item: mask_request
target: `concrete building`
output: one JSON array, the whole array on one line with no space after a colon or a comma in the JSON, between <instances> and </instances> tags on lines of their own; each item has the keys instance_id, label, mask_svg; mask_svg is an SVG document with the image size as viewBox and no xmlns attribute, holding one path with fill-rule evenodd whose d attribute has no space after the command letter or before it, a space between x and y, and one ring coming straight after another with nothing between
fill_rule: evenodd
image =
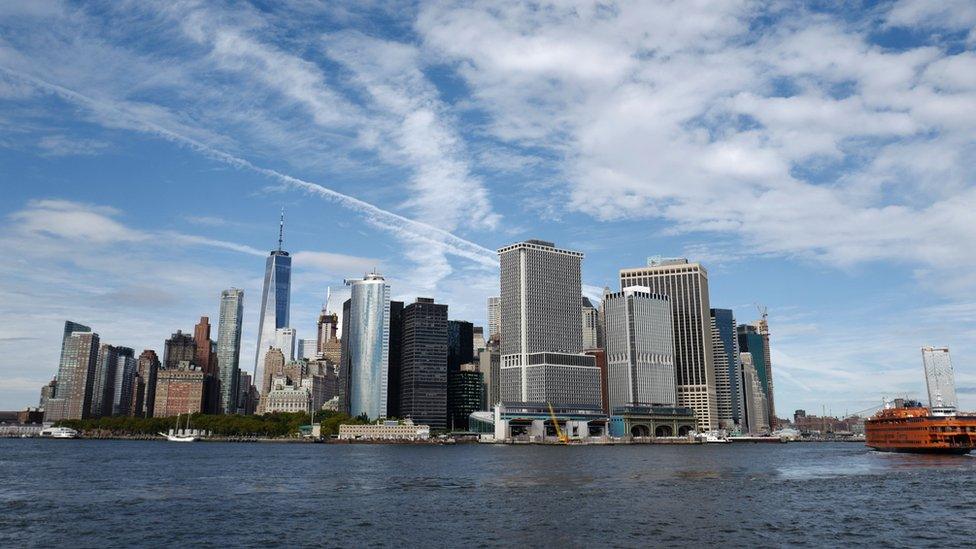
<instances>
[{"instance_id":1,"label":"concrete building","mask_svg":"<svg viewBox=\"0 0 976 549\"><path fill-rule=\"evenodd\" d=\"M448 305L435 303L433 299L420 297L404 308L402 314L400 381L400 416L437 429L444 429L447 425L448 403L447 399L448 381Z\"/></svg>"},{"instance_id":2,"label":"concrete building","mask_svg":"<svg viewBox=\"0 0 976 549\"><path fill-rule=\"evenodd\" d=\"M297 341L296 360L315 360L318 355L317 347L318 343L317 339L300 339Z\"/></svg>"},{"instance_id":3,"label":"concrete building","mask_svg":"<svg viewBox=\"0 0 976 549\"><path fill-rule=\"evenodd\" d=\"M473 326L473 356L476 360L481 351L485 349L487 342L484 335L484 328L480 326Z\"/></svg>"},{"instance_id":4,"label":"concrete building","mask_svg":"<svg viewBox=\"0 0 976 549\"><path fill-rule=\"evenodd\" d=\"M594 438L605 438L608 434L608 418L598 407L586 406L550 406L546 403L519 403L495 406L491 412L473 412L469 417L469 430L493 437L496 442L513 441L530 441L539 442L557 440L557 433L553 423L553 416L563 434L573 440L584 440Z\"/></svg>"},{"instance_id":5,"label":"concrete building","mask_svg":"<svg viewBox=\"0 0 976 549\"><path fill-rule=\"evenodd\" d=\"M157 384L157 377L161 364L155 351L146 348L138 357L136 378L134 382L134 389L133 404L130 408L130 414L137 417L154 417L155 396Z\"/></svg>"},{"instance_id":6,"label":"concrete building","mask_svg":"<svg viewBox=\"0 0 976 549\"><path fill-rule=\"evenodd\" d=\"M667 259L651 258L646 267L620 270L620 288L635 286L648 287L652 293L667 296L671 299L675 352L677 406L695 409L699 432L718 429L717 405L715 387L707 271L698 263L690 263L685 259Z\"/></svg>"},{"instance_id":7,"label":"concrete building","mask_svg":"<svg viewBox=\"0 0 976 549\"><path fill-rule=\"evenodd\" d=\"M370 440L427 440L430 436L430 426L414 424L411 420L407 420L402 423L395 421L385 421L369 425L340 425L338 437L341 440L353 440L357 439Z\"/></svg>"},{"instance_id":8,"label":"concrete building","mask_svg":"<svg viewBox=\"0 0 976 549\"><path fill-rule=\"evenodd\" d=\"M283 351L276 347L269 347L264 356L262 370L265 376L262 382L260 391L262 395L271 390L272 383L272 379L277 376L284 375L284 368L286 361Z\"/></svg>"},{"instance_id":9,"label":"concrete building","mask_svg":"<svg viewBox=\"0 0 976 549\"><path fill-rule=\"evenodd\" d=\"M45 421L52 422L64 419L84 419L90 416L94 377L100 343L99 336L87 330L86 332L72 332L63 343L63 350L57 378L57 388L56 397L48 399L45 415Z\"/></svg>"},{"instance_id":10,"label":"concrete building","mask_svg":"<svg viewBox=\"0 0 976 549\"><path fill-rule=\"evenodd\" d=\"M285 376L275 376L272 381L270 389L261 396L264 408L264 413L278 413L307 412L312 409L312 396L309 388L295 384L293 380Z\"/></svg>"},{"instance_id":11,"label":"concrete building","mask_svg":"<svg viewBox=\"0 0 976 549\"><path fill-rule=\"evenodd\" d=\"M154 417L172 417L178 414L197 413L205 413L209 376L201 369L191 362L184 360L179 363L176 368L162 370L158 373L154 409Z\"/></svg>"},{"instance_id":12,"label":"concrete building","mask_svg":"<svg viewBox=\"0 0 976 549\"><path fill-rule=\"evenodd\" d=\"M531 240L499 248L501 299L501 347L500 392L501 400L507 403L546 402L562 406L600 406L600 372L591 356L582 354L581 305L581 267L583 253L555 248L554 243L538 240Z\"/></svg>"},{"instance_id":13,"label":"concrete building","mask_svg":"<svg viewBox=\"0 0 976 549\"><path fill-rule=\"evenodd\" d=\"M163 369L176 369L182 361L190 362L195 364L197 347L193 337L179 330L168 339L164 341Z\"/></svg>"},{"instance_id":14,"label":"concrete building","mask_svg":"<svg viewBox=\"0 0 976 549\"><path fill-rule=\"evenodd\" d=\"M328 312L329 297L327 297L326 303L320 313L317 324L317 352L320 357L328 359L334 364L340 364L341 360L341 343L337 335L338 325L338 315Z\"/></svg>"},{"instance_id":15,"label":"concrete building","mask_svg":"<svg viewBox=\"0 0 976 549\"><path fill-rule=\"evenodd\" d=\"M479 370L483 375L483 381L485 385L486 400L486 409L490 409L495 405L501 403L500 392L500 343L499 336L496 335L486 343L486 348L479 355Z\"/></svg>"},{"instance_id":16,"label":"concrete building","mask_svg":"<svg viewBox=\"0 0 976 549\"><path fill-rule=\"evenodd\" d=\"M770 432L770 425L768 415L768 406L761 382L753 361L754 359L752 353L740 352L740 361L744 408L743 415L745 422L742 431L755 434Z\"/></svg>"},{"instance_id":17,"label":"concrete building","mask_svg":"<svg viewBox=\"0 0 976 549\"><path fill-rule=\"evenodd\" d=\"M373 419L387 417L390 315L390 290L383 276L374 272L365 276L362 280L347 281L351 288L351 297L343 305L342 353L340 371L340 400L342 409L353 416L365 415Z\"/></svg>"},{"instance_id":18,"label":"concrete building","mask_svg":"<svg viewBox=\"0 0 976 549\"><path fill-rule=\"evenodd\" d=\"M284 327L276 329L274 342L272 346L281 350L284 356L286 361L290 361L295 360L296 343L297 339L297 333L295 329L288 327Z\"/></svg>"},{"instance_id":19,"label":"concrete building","mask_svg":"<svg viewBox=\"0 0 976 549\"><path fill-rule=\"evenodd\" d=\"M238 390L238 401L237 414L246 415L254 414L257 409L260 394L257 388L253 385L253 381L251 374L239 369Z\"/></svg>"},{"instance_id":20,"label":"concrete building","mask_svg":"<svg viewBox=\"0 0 976 549\"><path fill-rule=\"evenodd\" d=\"M208 316L201 316L200 320L194 329L194 340L196 348L194 358L194 363L202 370L206 373L212 376L216 376L217 363L216 352L216 345L211 339L211 327Z\"/></svg>"},{"instance_id":21,"label":"concrete building","mask_svg":"<svg viewBox=\"0 0 976 549\"><path fill-rule=\"evenodd\" d=\"M114 396L115 378L118 356L116 347L108 344L101 344L98 353L93 378L89 417L111 416Z\"/></svg>"},{"instance_id":22,"label":"concrete building","mask_svg":"<svg viewBox=\"0 0 976 549\"><path fill-rule=\"evenodd\" d=\"M55 375L50 382L42 387L39 402L39 407L42 411L47 409L47 403L48 399L55 398L57 387L57 379Z\"/></svg>"},{"instance_id":23,"label":"concrete building","mask_svg":"<svg viewBox=\"0 0 976 549\"><path fill-rule=\"evenodd\" d=\"M594 357L596 367L600 370L601 384L601 408L604 413L608 415L610 414L609 394L608 390L609 384L609 376L608 367L605 349L601 348L585 349L584 353Z\"/></svg>"},{"instance_id":24,"label":"concrete building","mask_svg":"<svg viewBox=\"0 0 976 549\"><path fill-rule=\"evenodd\" d=\"M922 347L923 364L930 409L933 415L951 415L956 412L958 404L955 385L953 369L948 348Z\"/></svg>"},{"instance_id":25,"label":"concrete building","mask_svg":"<svg viewBox=\"0 0 976 549\"><path fill-rule=\"evenodd\" d=\"M219 409L221 413L230 414L236 413L239 400L240 354L243 320L243 308L244 290L236 288L230 288L221 292L218 326L217 355L218 377L220 381L220 400Z\"/></svg>"},{"instance_id":26,"label":"concrete building","mask_svg":"<svg viewBox=\"0 0 976 549\"><path fill-rule=\"evenodd\" d=\"M498 296L487 297L488 339L501 336L501 298Z\"/></svg>"},{"instance_id":27,"label":"concrete building","mask_svg":"<svg viewBox=\"0 0 976 549\"><path fill-rule=\"evenodd\" d=\"M752 362L763 393L763 398L767 405L765 416L771 421L775 419L775 408L773 402L773 390L769 341L769 332L764 319L750 324L740 324L737 328L737 336L740 352L749 354L752 358Z\"/></svg>"},{"instance_id":28,"label":"concrete building","mask_svg":"<svg viewBox=\"0 0 976 549\"><path fill-rule=\"evenodd\" d=\"M289 326L291 266L291 258L288 252L282 250L283 240L283 211L279 226L278 248L270 253L267 259L263 285L255 360L254 380L260 381L265 379L263 368L263 359L268 347L276 344L276 330Z\"/></svg>"},{"instance_id":29,"label":"concrete building","mask_svg":"<svg viewBox=\"0 0 976 549\"><path fill-rule=\"evenodd\" d=\"M736 333L736 323L732 309L716 309L712 308L710 312L712 327L713 361L715 370L717 410L720 428L730 430L742 424L743 395L742 397L739 357L740 353Z\"/></svg>"},{"instance_id":30,"label":"concrete building","mask_svg":"<svg viewBox=\"0 0 976 549\"><path fill-rule=\"evenodd\" d=\"M606 354L609 406L611 410L621 407L639 405L675 406L676 397L673 333L670 297L652 293L648 287L628 287L619 292L604 293L604 306L606 323Z\"/></svg>"},{"instance_id":31,"label":"concrete building","mask_svg":"<svg viewBox=\"0 0 976 549\"><path fill-rule=\"evenodd\" d=\"M468 419L471 413L485 409L482 401L483 393L483 375L476 364L463 364L458 371L451 375L447 389L447 428L453 431L457 430L462 431L468 430Z\"/></svg>"},{"instance_id":32,"label":"concrete building","mask_svg":"<svg viewBox=\"0 0 976 549\"><path fill-rule=\"evenodd\" d=\"M599 325L599 317L597 308L592 303L588 297L581 296L582 312L582 345L584 349L601 348L598 337Z\"/></svg>"}]
</instances>

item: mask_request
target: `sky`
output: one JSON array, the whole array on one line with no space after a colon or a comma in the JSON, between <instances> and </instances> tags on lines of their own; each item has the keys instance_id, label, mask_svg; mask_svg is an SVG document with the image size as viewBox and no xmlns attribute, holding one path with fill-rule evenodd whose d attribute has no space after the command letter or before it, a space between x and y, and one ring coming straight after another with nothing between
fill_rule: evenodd
<instances>
[{"instance_id":1,"label":"sky","mask_svg":"<svg viewBox=\"0 0 976 549\"><path fill-rule=\"evenodd\" d=\"M920 346L950 346L962 409L976 409L976 145L976 3L970 1L824 2L392 2L56 2L0 2L0 305L0 410L36 405L40 388L56 373L64 320L90 325L106 343L159 350L171 332L191 330L202 314L216 323L220 290L236 286L246 291L241 367L252 368L265 256L276 246L278 215L285 208L285 248L294 256L291 321L300 338L314 337L315 319L331 286L335 305L343 298L343 281L375 269L387 276L395 300L429 296L449 305L450 317L485 323L485 299L499 290L495 249L520 240L538 237L584 253L584 292L594 298L605 285L617 289L619 269L644 265L649 256L683 256L707 266L712 307L732 308L741 323L757 319L757 303L768 307L777 412L852 413L879 405L883 396L925 397Z\"/></svg>"}]
</instances>

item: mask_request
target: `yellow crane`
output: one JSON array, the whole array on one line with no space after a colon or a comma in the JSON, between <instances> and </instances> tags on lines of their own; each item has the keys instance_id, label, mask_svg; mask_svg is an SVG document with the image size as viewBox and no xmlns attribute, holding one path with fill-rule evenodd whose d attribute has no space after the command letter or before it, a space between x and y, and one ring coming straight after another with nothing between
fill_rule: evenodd
<instances>
[{"instance_id":1,"label":"yellow crane","mask_svg":"<svg viewBox=\"0 0 976 549\"><path fill-rule=\"evenodd\" d=\"M559 425L551 403L547 402L547 404L552 422L558 438L562 443L569 443L569 437L564 433L562 431Z\"/></svg>"}]
</instances>

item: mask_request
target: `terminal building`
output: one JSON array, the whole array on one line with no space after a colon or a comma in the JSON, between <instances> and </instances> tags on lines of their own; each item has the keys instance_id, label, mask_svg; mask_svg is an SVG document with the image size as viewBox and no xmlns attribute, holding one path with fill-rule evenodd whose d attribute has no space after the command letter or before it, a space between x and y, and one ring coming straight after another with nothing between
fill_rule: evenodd
<instances>
[{"instance_id":1,"label":"terminal building","mask_svg":"<svg viewBox=\"0 0 976 549\"><path fill-rule=\"evenodd\" d=\"M558 436L553 421L553 416L563 434L574 440L582 440L592 438L606 438L608 419L599 405L575 405L553 406L551 412L547 403L522 403L500 404L491 412L474 412L469 417L469 431L493 436L496 441L510 441L542 442L548 439L556 440Z\"/></svg>"},{"instance_id":2,"label":"terminal building","mask_svg":"<svg viewBox=\"0 0 976 549\"><path fill-rule=\"evenodd\" d=\"M680 407L656 405L629 405L615 408L609 422L610 436L619 438L628 436L636 438L686 436L695 431L697 419L694 410L689 407Z\"/></svg>"}]
</instances>

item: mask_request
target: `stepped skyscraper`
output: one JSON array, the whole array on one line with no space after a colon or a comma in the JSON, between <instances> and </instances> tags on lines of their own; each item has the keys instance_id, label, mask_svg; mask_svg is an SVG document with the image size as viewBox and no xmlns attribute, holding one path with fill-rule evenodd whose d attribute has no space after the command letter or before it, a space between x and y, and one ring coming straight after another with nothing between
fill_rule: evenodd
<instances>
[{"instance_id":1,"label":"stepped skyscraper","mask_svg":"<svg viewBox=\"0 0 976 549\"><path fill-rule=\"evenodd\" d=\"M263 360L269 346L276 345L276 330L289 326L290 287L291 273L291 258L288 252L282 249L283 241L283 210L279 225L278 249L271 252L266 262L266 266L260 312L257 345L255 357L254 380L264 380Z\"/></svg>"}]
</instances>

